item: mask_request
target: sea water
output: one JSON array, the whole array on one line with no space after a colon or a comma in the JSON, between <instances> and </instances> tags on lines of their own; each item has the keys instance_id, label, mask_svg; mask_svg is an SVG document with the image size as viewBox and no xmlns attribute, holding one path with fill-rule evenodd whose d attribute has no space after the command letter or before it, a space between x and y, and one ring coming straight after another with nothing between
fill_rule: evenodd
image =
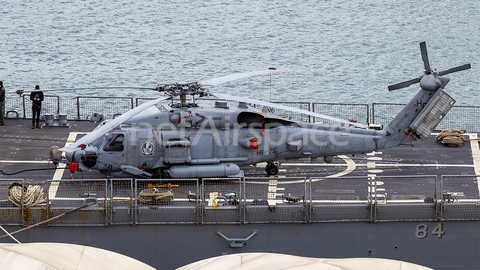
<instances>
[{"instance_id":1,"label":"sea water","mask_svg":"<svg viewBox=\"0 0 480 270\"><path fill-rule=\"evenodd\" d=\"M210 91L271 101L298 101L344 103L405 102L412 97L418 88L418 84L402 90L388 92L387 85L421 76L424 70L418 43L426 40L431 66L439 71L471 62L472 69L448 75L452 79L445 90L457 100L457 105L475 105L479 103L480 1L476 0L426 0L422 1L406 0L387 1L373 0L254 1L250 0L223 1L215 0L154 1L58 0L29 1L3 0L0 10L0 77L7 90L32 89L38 83L43 89L112 86L153 87L160 84L200 81L231 74L275 67L283 72L244 79L209 88ZM156 97L158 93L147 90L95 90L59 92L60 97L87 95L105 96Z\"/></svg>"}]
</instances>

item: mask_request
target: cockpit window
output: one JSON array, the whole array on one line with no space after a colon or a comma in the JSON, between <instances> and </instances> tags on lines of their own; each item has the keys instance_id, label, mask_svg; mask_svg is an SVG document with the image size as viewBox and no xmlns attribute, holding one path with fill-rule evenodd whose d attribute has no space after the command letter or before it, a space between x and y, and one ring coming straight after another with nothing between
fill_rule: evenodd
<instances>
[{"instance_id":1,"label":"cockpit window","mask_svg":"<svg viewBox=\"0 0 480 270\"><path fill-rule=\"evenodd\" d=\"M123 151L124 147L123 145L124 139L124 135L122 134L112 134L108 139L103 150L109 152L119 152Z\"/></svg>"}]
</instances>

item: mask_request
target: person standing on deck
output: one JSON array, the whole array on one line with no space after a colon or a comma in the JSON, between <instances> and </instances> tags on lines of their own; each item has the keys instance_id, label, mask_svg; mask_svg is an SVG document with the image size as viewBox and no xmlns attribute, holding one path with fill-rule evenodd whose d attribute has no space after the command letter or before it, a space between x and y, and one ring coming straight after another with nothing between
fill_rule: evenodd
<instances>
[{"instance_id":1,"label":"person standing on deck","mask_svg":"<svg viewBox=\"0 0 480 270\"><path fill-rule=\"evenodd\" d=\"M41 104L44 99L43 91L42 93L40 90L40 86L36 84L35 89L35 90L31 92L30 97L31 102L32 100L32 129L36 128L40 128L39 122L40 120Z\"/></svg>"},{"instance_id":2,"label":"person standing on deck","mask_svg":"<svg viewBox=\"0 0 480 270\"><path fill-rule=\"evenodd\" d=\"M2 126L4 125L5 107L5 89L1 80L0 83L0 126Z\"/></svg>"}]
</instances>

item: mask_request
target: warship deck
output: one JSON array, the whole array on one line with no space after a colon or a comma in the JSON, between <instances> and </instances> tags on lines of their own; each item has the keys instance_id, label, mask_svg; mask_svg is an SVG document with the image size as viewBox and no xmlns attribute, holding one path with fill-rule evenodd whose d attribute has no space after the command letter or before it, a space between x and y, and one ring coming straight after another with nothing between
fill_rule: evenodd
<instances>
[{"instance_id":1,"label":"warship deck","mask_svg":"<svg viewBox=\"0 0 480 270\"><path fill-rule=\"evenodd\" d=\"M406 144L390 149L384 149L379 152L373 152L365 155L343 156L336 157L332 163L326 163L321 159L311 159L307 158L293 161L280 161L279 178L292 176L313 178L324 177L332 178L346 176L369 176L373 175L382 176L431 175L475 175L480 173L480 151L477 139L478 133L466 133L465 138L470 140L457 147L446 147L434 139L438 132L434 132L427 140L419 140L411 144ZM71 178L70 172L61 166L55 170L53 163L49 161L49 148L54 145L61 147L78 139L92 130L95 126L93 122L87 121L69 121L67 127L54 126L49 128L43 125L41 129L31 129L31 120L19 119L6 119L6 124L0 127L2 144L0 151L1 157L1 171L0 175L3 179L12 178L19 178L35 180L42 180L51 179L55 180ZM246 177L266 177L263 164L257 166L243 167ZM103 175L95 171L81 173L81 177L87 179L103 178ZM478 189L474 192L471 188L459 187L466 193L476 193L478 197Z\"/></svg>"},{"instance_id":2,"label":"warship deck","mask_svg":"<svg viewBox=\"0 0 480 270\"><path fill-rule=\"evenodd\" d=\"M243 252L273 252L315 257L376 257L403 260L438 269L480 269L480 207L479 182L476 175L480 175L480 151L476 133L465 133L465 139L472 139L457 147L447 147L436 141L433 133L428 139L364 155L338 156L329 164L320 159L306 159L291 161L281 161L279 176L267 177L262 164L243 168L245 179L121 179L107 178L96 171L71 173L62 163L56 168L49 159L49 148L53 145L62 146L79 138L94 128L94 123L87 121L69 121L69 127L46 127L31 130L31 120L7 119L5 125L0 127L1 148L0 153L0 224L10 232L34 225L43 224L14 235L15 239L8 237L1 238L0 243L57 241L90 245L116 251L133 257L160 269L173 269L194 261L224 254ZM8 189L12 183L42 186L46 202L35 206L15 206L8 199ZM139 200L140 192L153 186L170 190L175 194L174 200L165 203L151 203ZM215 205L212 195L227 198L224 206ZM84 207L85 202L93 198L96 204Z\"/></svg>"}]
</instances>

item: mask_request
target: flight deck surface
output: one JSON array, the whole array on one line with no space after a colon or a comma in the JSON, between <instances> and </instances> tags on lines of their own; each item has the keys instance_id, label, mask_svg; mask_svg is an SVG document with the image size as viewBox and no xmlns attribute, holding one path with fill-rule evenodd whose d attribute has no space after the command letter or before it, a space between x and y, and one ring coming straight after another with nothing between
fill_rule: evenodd
<instances>
[{"instance_id":1,"label":"flight deck surface","mask_svg":"<svg viewBox=\"0 0 480 270\"><path fill-rule=\"evenodd\" d=\"M337 181L348 181L348 177L360 178L375 177L401 177L392 181L399 182L396 188L406 187L400 183L406 181L413 176L435 176L439 179L446 175L478 175L480 171L480 152L477 139L477 133L467 133L465 138L475 140L467 141L457 147L448 147L435 140L435 132L427 139L401 145L397 147L360 155L344 155L336 156L332 163L325 163L322 158L315 159L305 158L297 160L280 161L279 175L268 178L280 180L286 178L313 179L330 179L329 184L336 185L331 178L341 178ZM16 120L8 119L5 125L0 128L2 144L0 151L1 179L21 179L37 181L71 179L101 179L106 177L97 171L77 172L72 174L63 163L56 167L49 159L49 150L51 146L56 145L62 147L72 142L91 131L96 125L91 121L69 121L69 127L46 127L31 129L30 120ZM242 167L247 178L267 178L264 162L253 166ZM464 197L478 198L479 194L478 187L460 184L455 188L455 192L462 192ZM402 194L411 193L403 190ZM363 186L361 192L365 192Z\"/></svg>"}]
</instances>

